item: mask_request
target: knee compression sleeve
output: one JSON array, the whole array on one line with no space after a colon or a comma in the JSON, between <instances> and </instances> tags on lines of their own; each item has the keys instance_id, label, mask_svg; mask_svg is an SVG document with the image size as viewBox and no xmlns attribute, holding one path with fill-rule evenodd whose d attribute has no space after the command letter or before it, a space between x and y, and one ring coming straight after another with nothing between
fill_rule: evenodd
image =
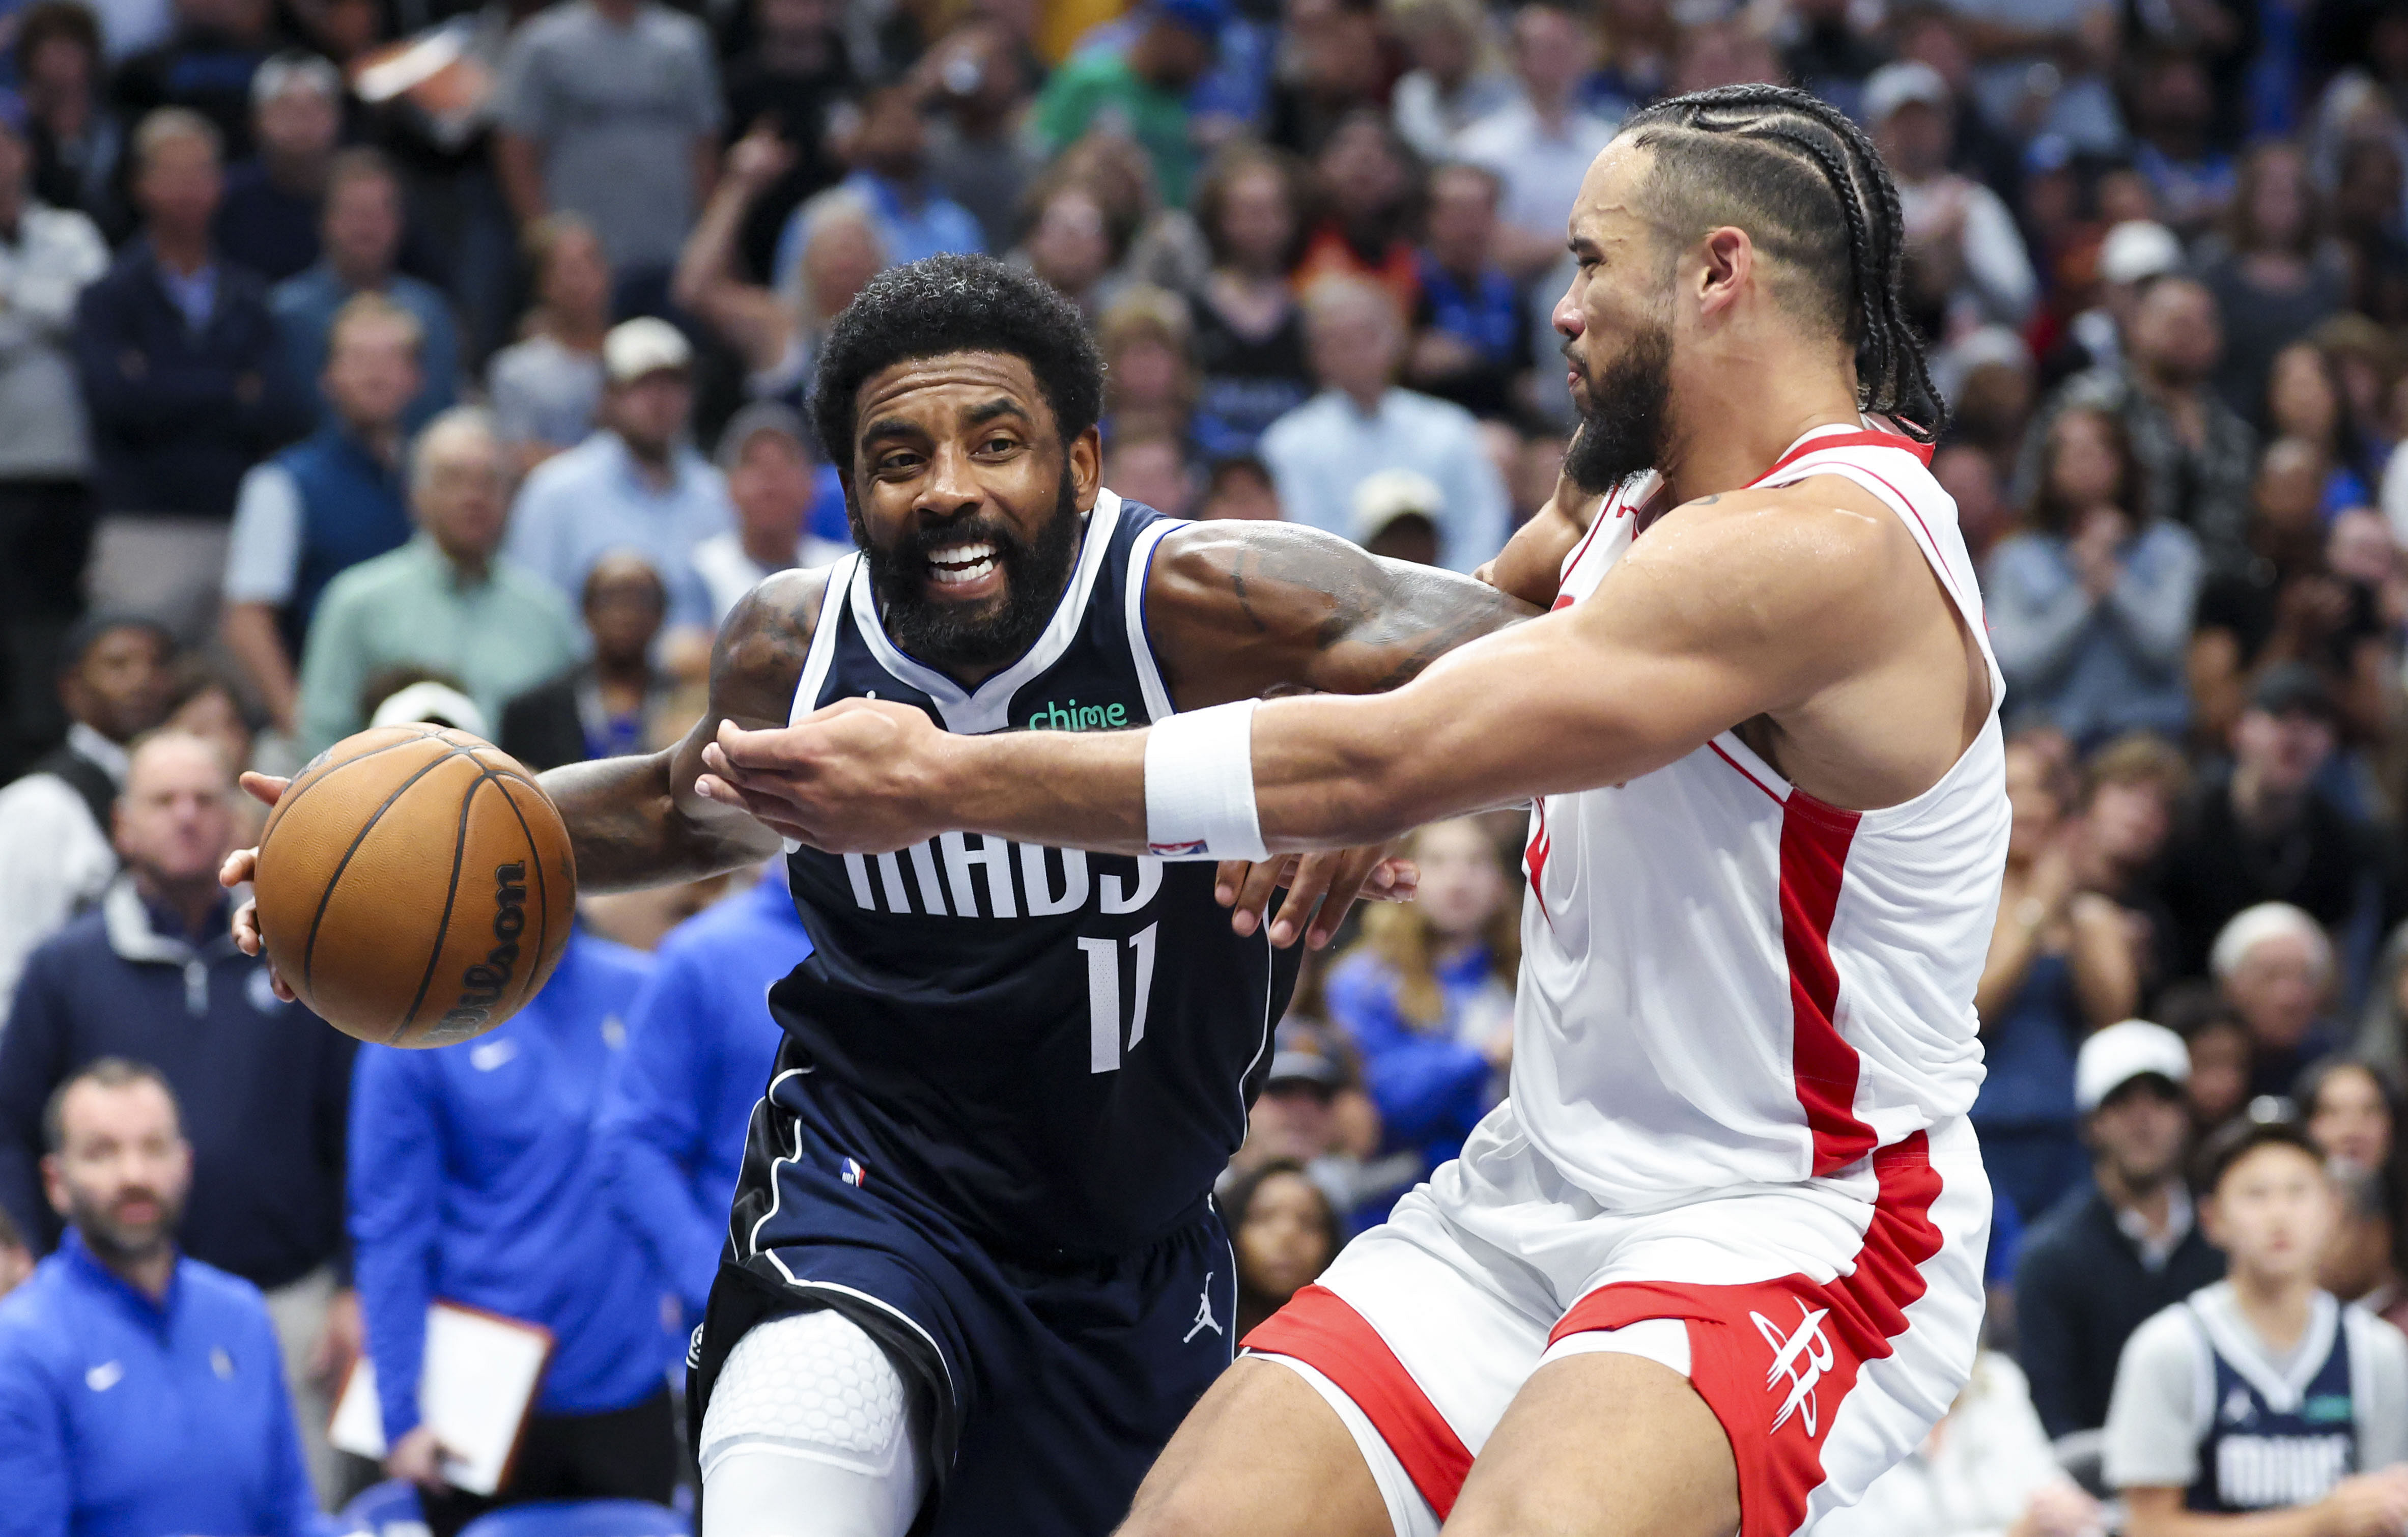
<instances>
[{"instance_id":1,"label":"knee compression sleeve","mask_svg":"<svg viewBox=\"0 0 2408 1537\"><path fill-rule=\"evenodd\" d=\"M832 1311L782 1315L755 1326L738 1341L718 1376L705 1415L699 1458L704 1485L704 1537L904 1537L924 1493L926 1468L907 1387L889 1357L858 1325Z\"/></svg>"}]
</instances>

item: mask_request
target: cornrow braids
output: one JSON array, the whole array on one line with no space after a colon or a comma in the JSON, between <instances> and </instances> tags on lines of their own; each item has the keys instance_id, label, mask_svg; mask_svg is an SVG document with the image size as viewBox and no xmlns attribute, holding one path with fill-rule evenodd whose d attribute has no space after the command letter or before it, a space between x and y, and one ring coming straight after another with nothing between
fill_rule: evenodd
<instances>
[{"instance_id":1,"label":"cornrow braids","mask_svg":"<svg viewBox=\"0 0 2408 1537\"><path fill-rule=\"evenodd\" d=\"M1689 236L1721 224L1738 225L1789 271L1775 273L1776 286L1802 283L1808 292L1795 294L1838 330L1855 350L1861 409L1888 416L1917 441L1933 442L1946 424L1947 409L1929 379L1920 337L1905 315L1900 291L1905 251L1897 186L1866 134L1840 111L1811 94L1786 87L1749 83L1674 96L1632 114L1623 126L1640 147L1656 151L1648 193L1658 212Z\"/></svg>"}]
</instances>

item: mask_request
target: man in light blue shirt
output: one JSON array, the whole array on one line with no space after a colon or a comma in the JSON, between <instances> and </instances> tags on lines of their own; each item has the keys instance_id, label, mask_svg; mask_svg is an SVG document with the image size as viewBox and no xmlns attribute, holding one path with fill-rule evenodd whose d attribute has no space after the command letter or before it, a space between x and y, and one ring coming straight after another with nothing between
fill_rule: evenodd
<instances>
[{"instance_id":1,"label":"man in light blue shirt","mask_svg":"<svg viewBox=\"0 0 2408 1537\"><path fill-rule=\"evenodd\" d=\"M973 214L946 195L926 168L926 134L917 88L898 82L869 93L861 107L861 122L843 151L856 167L841 185L858 194L870 210L889 263L898 265L946 252L979 253L986 251L984 233ZM778 289L788 292L806 242L803 211L799 208L784 226L773 264Z\"/></svg>"},{"instance_id":2,"label":"man in light blue shirt","mask_svg":"<svg viewBox=\"0 0 2408 1537\"><path fill-rule=\"evenodd\" d=\"M179 1254L173 1238L190 1184L192 1160L172 1093L155 1070L122 1058L102 1058L64 1082L50 1100L44 1174L50 1200L70 1225L65 1240L0 1307L0 1537L162 1537L173 1533L240 1533L254 1537L317 1537L322 1527L304 1462L273 1325L260 1292L249 1283Z\"/></svg>"},{"instance_id":3,"label":"man in light blue shirt","mask_svg":"<svg viewBox=\"0 0 2408 1537\"><path fill-rule=\"evenodd\" d=\"M1474 418L1457 405L1393 386L1405 341L1403 323L1383 291L1360 280L1332 279L1316 285L1306 300L1312 364L1322 392L1272 424L1260 441L1260 453L1272 471L1286 518L1349 538L1355 532L1355 490L1370 475L1387 469L1415 470L1438 487L1441 502L1433 519L1439 535L1439 565L1467 573L1498 553L1510 532L1509 500L1502 479L1481 445Z\"/></svg>"},{"instance_id":4,"label":"man in light blue shirt","mask_svg":"<svg viewBox=\"0 0 2408 1537\"><path fill-rule=\"evenodd\" d=\"M599 429L581 444L543 463L527 477L512 510L505 556L550 584L566 603L575 604L595 562L606 553L624 549L641 554L669 585L668 627L712 625L708 596L691 563L695 546L736 526L723 475L685 443L685 432L692 403L690 344L666 322L647 317L623 323L606 336L604 349L606 389Z\"/></svg>"}]
</instances>

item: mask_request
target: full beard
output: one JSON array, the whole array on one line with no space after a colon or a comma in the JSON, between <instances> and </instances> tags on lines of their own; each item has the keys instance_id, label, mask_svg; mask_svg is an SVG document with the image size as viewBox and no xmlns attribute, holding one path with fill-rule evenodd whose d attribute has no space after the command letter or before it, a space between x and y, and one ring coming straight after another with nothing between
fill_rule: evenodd
<instances>
[{"instance_id":1,"label":"full beard","mask_svg":"<svg viewBox=\"0 0 2408 1537\"><path fill-rule=\"evenodd\" d=\"M1034 540L1024 539L1003 520L981 516L916 528L897 548L882 547L871 540L856 512L852 531L867 565L887 636L905 653L942 671L1002 667L1027 652L1050 622L1078 556L1082 528L1073 480L1065 468L1053 515ZM999 553L1007 584L1001 598L972 606L930 599L929 553L940 546L981 539L993 543Z\"/></svg>"},{"instance_id":2,"label":"full beard","mask_svg":"<svg viewBox=\"0 0 2408 1537\"><path fill-rule=\"evenodd\" d=\"M1662 464L1669 447L1670 335L1660 323L1644 331L1598 376L1588 381L1588 404L1582 409L1580 425L1566 452L1564 470L1576 486L1589 495L1602 495L1635 475ZM1564 348L1569 358L1571 342Z\"/></svg>"}]
</instances>

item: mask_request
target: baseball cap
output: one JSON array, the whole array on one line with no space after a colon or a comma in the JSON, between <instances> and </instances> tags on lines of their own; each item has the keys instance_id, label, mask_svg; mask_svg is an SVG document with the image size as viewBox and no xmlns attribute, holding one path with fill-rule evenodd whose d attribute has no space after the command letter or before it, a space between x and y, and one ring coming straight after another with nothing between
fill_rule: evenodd
<instances>
[{"instance_id":1,"label":"baseball cap","mask_svg":"<svg viewBox=\"0 0 2408 1537\"><path fill-rule=\"evenodd\" d=\"M2097 268L2100 280L2113 284L2128 285L2180 270L2185 260L2179 238L2164 225L2154 221L2133 220L2117 223L2107 232L2100 248Z\"/></svg>"},{"instance_id":2,"label":"baseball cap","mask_svg":"<svg viewBox=\"0 0 2408 1537\"><path fill-rule=\"evenodd\" d=\"M2283 662L2264 671L2250 689L2249 707L2275 715L2304 711L2330 721L2336 714L2336 704L2321 675L2306 662Z\"/></svg>"},{"instance_id":3,"label":"baseball cap","mask_svg":"<svg viewBox=\"0 0 2408 1537\"><path fill-rule=\"evenodd\" d=\"M80 666L89 653L104 637L121 629L137 629L152 636L171 657L179 648L177 639L168 626L154 617L128 610L102 609L90 611L76 621L61 638L58 653L58 669L63 673L73 671Z\"/></svg>"},{"instance_id":4,"label":"baseball cap","mask_svg":"<svg viewBox=\"0 0 2408 1537\"><path fill-rule=\"evenodd\" d=\"M692 347L681 332L666 322L653 317L637 317L612 327L606 335L603 351L607 376L613 384L625 384L658 371L687 368L693 360Z\"/></svg>"},{"instance_id":5,"label":"baseball cap","mask_svg":"<svg viewBox=\"0 0 2408 1537\"><path fill-rule=\"evenodd\" d=\"M1343 1072L1336 1063L1316 1052L1291 1049L1275 1052L1265 1081L1266 1090L1284 1084L1307 1084L1327 1091L1336 1089L1343 1082Z\"/></svg>"},{"instance_id":6,"label":"baseball cap","mask_svg":"<svg viewBox=\"0 0 2408 1537\"><path fill-rule=\"evenodd\" d=\"M2188 1050L2180 1036L2163 1026L2133 1018L2109 1027L2091 1035L2080 1047L2075 1069L2075 1098L2078 1113L2088 1114L2136 1077L2154 1074L2179 1085L2186 1083L2189 1072Z\"/></svg>"},{"instance_id":7,"label":"baseball cap","mask_svg":"<svg viewBox=\"0 0 2408 1537\"><path fill-rule=\"evenodd\" d=\"M1943 110L1953 100L1946 82L1931 65L1918 61L1902 61L1881 66L1868 79L1861 101L1867 122L1879 125L1904 106L1914 102Z\"/></svg>"},{"instance_id":8,"label":"baseball cap","mask_svg":"<svg viewBox=\"0 0 2408 1537\"><path fill-rule=\"evenodd\" d=\"M1358 543L1368 543L1401 516L1419 515L1435 525L1444 504L1444 494L1435 481L1418 470L1393 468L1375 472L1359 482L1353 496L1352 535Z\"/></svg>"}]
</instances>

